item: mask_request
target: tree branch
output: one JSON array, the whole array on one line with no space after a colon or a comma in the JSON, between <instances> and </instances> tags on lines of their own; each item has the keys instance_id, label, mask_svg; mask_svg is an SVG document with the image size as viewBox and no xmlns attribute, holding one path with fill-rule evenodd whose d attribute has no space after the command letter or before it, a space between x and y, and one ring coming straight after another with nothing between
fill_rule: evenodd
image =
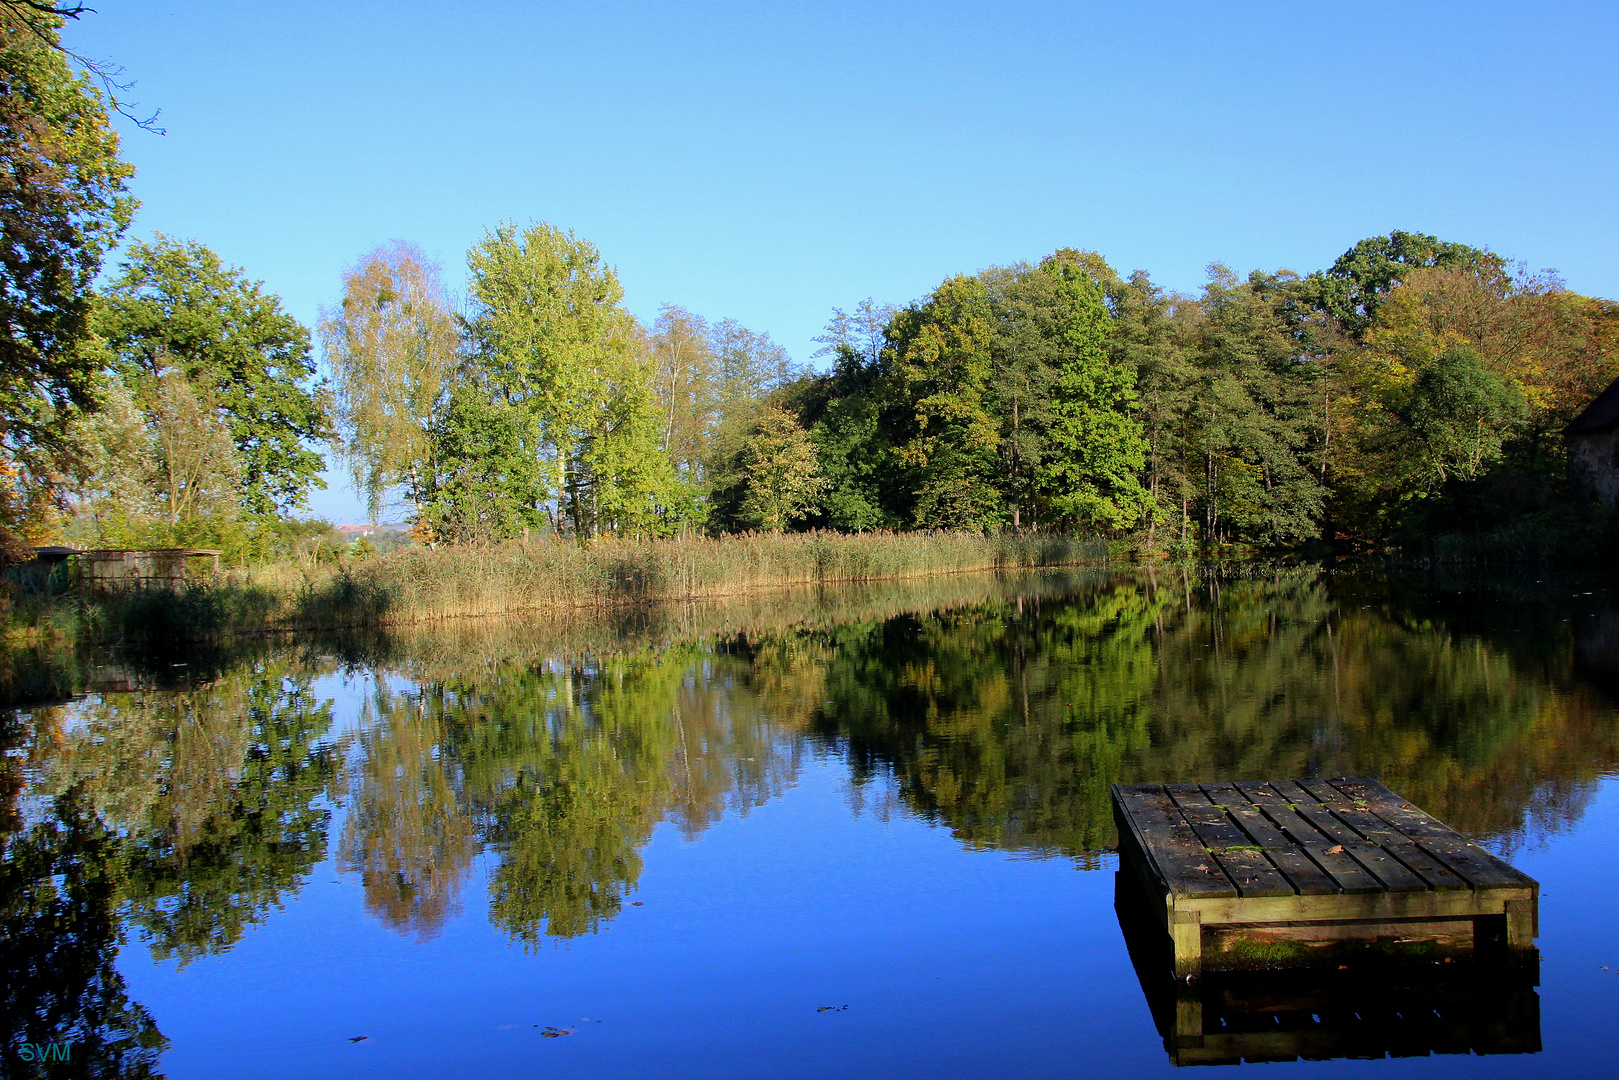
<instances>
[{"instance_id":1,"label":"tree branch","mask_svg":"<svg viewBox=\"0 0 1619 1080\"><path fill-rule=\"evenodd\" d=\"M133 87L133 82L119 80L126 73L123 68L73 52L62 44L58 35L51 33L66 20L78 20L84 13L95 13L96 9L81 3L56 3L51 0L0 0L0 11L8 14L35 36L47 47L60 53L100 81L114 110L143 130L160 135L166 134L166 130L156 125L161 110L154 111L150 116L143 117L131 110L135 103L119 100L118 93L128 93Z\"/></svg>"}]
</instances>

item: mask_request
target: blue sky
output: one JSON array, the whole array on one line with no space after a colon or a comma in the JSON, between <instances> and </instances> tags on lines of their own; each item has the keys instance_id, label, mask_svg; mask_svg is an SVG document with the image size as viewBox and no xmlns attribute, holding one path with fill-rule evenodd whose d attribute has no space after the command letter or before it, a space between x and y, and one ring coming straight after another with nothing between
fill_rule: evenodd
<instances>
[{"instance_id":1,"label":"blue sky","mask_svg":"<svg viewBox=\"0 0 1619 1080\"><path fill-rule=\"evenodd\" d=\"M1146 269L1165 286L1195 291L1214 259L1238 269L1321 269L1357 239L1397 228L1427 232L1558 270L1577 292L1617 297L1619 5L1456 3L864 3L348 3L104 1L64 36L77 51L121 64L168 134L125 131L142 208L133 233L196 238L264 282L307 324L336 294L341 270L373 245L397 236L420 244L459 285L465 249L500 219L551 221L595 242L620 273L632 312L650 322L664 301L769 332L802 361L833 306L913 300L948 275L1073 247L1096 249L1120 270ZM337 521L360 519L359 503L337 477L312 507Z\"/></svg>"}]
</instances>

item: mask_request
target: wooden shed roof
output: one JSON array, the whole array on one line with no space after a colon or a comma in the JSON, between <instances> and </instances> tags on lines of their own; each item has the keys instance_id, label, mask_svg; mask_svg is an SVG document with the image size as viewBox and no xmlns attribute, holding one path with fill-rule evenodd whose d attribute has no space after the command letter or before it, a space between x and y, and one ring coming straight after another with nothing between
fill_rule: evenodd
<instances>
[{"instance_id":1,"label":"wooden shed roof","mask_svg":"<svg viewBox=\"0 0 1619 1080\"><path fill-rule=\"evenodd\" d=\"M1615 380L1600 394L1565 428L1564 434L1569 435L1602 431L1619 426L1619 380Z\"/></svg>"}]
</instances>

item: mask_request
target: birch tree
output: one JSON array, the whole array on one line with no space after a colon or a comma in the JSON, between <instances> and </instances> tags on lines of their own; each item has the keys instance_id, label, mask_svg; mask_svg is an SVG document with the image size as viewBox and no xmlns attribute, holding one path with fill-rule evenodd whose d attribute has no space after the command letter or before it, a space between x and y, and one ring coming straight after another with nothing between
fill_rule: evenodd
<instances>
[{"instance_id":1,"label":"birch tree","mask_svg":"<svg viewBox=\"0 0 1619 1080\"><path fill-rule=\"evenodd\" d=\"M344 452L358 490L365 493L372 521L377 520L388 492L397 487L411 503L422 501L433 471L433 422L457 368L460 341L455 317L436 268L414 245L396 241L371 251L343 277L343 296L337 306L322 310L319 327L324 356L335 377L338 426Z\"/></svg>"}]
</instances>

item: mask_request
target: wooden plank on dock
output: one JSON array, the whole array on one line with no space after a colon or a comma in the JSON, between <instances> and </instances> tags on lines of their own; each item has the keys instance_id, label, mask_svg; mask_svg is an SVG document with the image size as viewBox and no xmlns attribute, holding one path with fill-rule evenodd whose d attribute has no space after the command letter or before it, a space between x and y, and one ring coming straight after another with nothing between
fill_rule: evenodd
<instances>
[{"instance_id":1,"label":"wooden plank on dock","mask_svg":"<svg viewBox=\"0 0 1619 1080\"><path fill-rule=\"evenodd\" d=\"M1290 896L1295 894L1294 888L1269 860L1262 848L1227 818L1225 808L1215 806L1198 785L1166 785L1166 790L1177 805L1199 839L1218 862L1241 896Z\"/></svg>"},{"instance_id":2,"label":"wooden plank on dock","mask_svg":"<svg viewBox=\"0 0 1619 1080\"><path fill-rule=\"evenodd\" d=\"M1283 796L1269 783L1238 783L1237 787L1305 854L1334 880L1341 893L1373 893L1383 891L1382 884L1339 844L1320 833L1308 819L1300 815L1294 802Z\"/></svg>"},{"instance_id":3,"label":"wooden plank on dock","mask_svg":"<svg viewBox=\"0 0 1619 1080\"><path fill-rule=\"evenodd\" d=\"M1292 843L1271 820L1241 793L1234 784L1202 784L1203 790L1213 803L1221 805L1249 838L1250 842L1262 848L1270 860L1286 877L1294 892L1300 895L1327 895L1341 891L1338 883Z\"/></svg>"},{"instance_id":4,"label":"wooden plank on dock","mask_svg":"<svg viewBox=\"0 0 1619 1080\"><path fill-rule=\"evenodd\" d=\"M1299 782L1276 782L1271 785L1276 792L1293 803L1296 812L1345 853L1349 855L1376 879L1382 890L1392 892L1424 891L1429 887L1425 881L1379 845L1363 837L1331 812L1316 795Z\"/></svg>"},{"instance_id":5,"label":"wooden plank on dock","mask_svg":"<svg viewBox=\"0 0 1619 1080\"><path fill-rule=\"evenodd\" d=\"M1403 799L1376 780L1343 778L1329 781L1333 787L1354 801L1364 802L1367 809L1463 878L1473 889L1535 887L1535 881Z\"/></svg>"},{"instance_id":6,"label":"wooden plank on dock","mask_svg":"<svg viewBox=\"0 0 1619 1080\"><path fill-rule=\"evenodd\" d=\"M1332 813L1362 836L1396 858L1423 881L1427 888L1436 890L1465 889L1470 887L1465 880L1373 813L1364 805L1351 800L1348 796L1324 781L1299 781L1300 786L1329 807Z\"/></svg>"},{"instance_id":7,"label":"wooden plank on dock","mask_svg":"<svg viewBox=\"0 0 1619 1080\"><path fill-rule=\"evenodd\" d=\"M1127 788L1115 787L1115 797L1136 832L1139 846L1148 853L1162 883L1171 894L1201 897L1237 897L1238 891L1206 849L1167 792L1160 785L1138 785Z\"/></svg>"}]
</instances>

